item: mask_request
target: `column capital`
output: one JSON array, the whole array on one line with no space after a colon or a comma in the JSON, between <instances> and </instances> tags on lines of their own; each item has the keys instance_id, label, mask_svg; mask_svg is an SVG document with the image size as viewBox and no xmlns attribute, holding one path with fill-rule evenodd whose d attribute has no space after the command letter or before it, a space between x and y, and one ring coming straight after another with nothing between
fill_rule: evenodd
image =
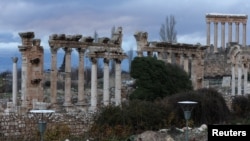
<instances>
[{"instance_id":1,"label":"column capital","mask_svg":"<svg viewBox=\"0 0 250 141\"><path fill-rule=\"evenodd\" d=\"M97 58L95 58L91 57L90 59L92 63L97 63Z\"/></svg>"},{"instance_id":2,"label":"column capital","mask_svg":"<svg viewBox=\"0 0 250 141\"><path fill-rule=\"evenodd\" d=\"M103 59L104 63L107 63L108 64L110 60L111 59L105 58Z\"/></svg>"},{"instance_id":3,"label":"column capital","mask_svg":"<svg viewBox=\"0 0 250 141\"><path fill-rule=\"evenodd\" d=\"M228 22L229 25L232 25L232 22Z\"/></svg>"},{"instance_id":4,"label":"column capital","mask_svg":"<svg viewBox=\"0 0 250 141\"><path fill-rule=\"evenodd\" d=\"M241 24L239 22L235 22L236 26L237 25Z\"/></svg>"},{"instance_id":5,"label":"column capital","mask_svg":"<svg viewBox=\"0 0 250 141\"><path fill-rule=\"evenodd\" d=\"M84 48L77 48L76 51L77 49L78 53L85 53L86 49Z\"/></svg>"},{"instance_id":6,"label":"column capital","mask_svg":"<svg viewBox=\"0 0 250 141\"><path fill-rule=\"evenodd\" d=\"M65 52L67 54L72 52L72 49L68 47L64 47L63 49Z\"/></svg>"},{"instance_id":7,"label":"column capital","mask_svg":"<svg viewBox=\"0 0 250 141\"><path fill-rule=\"evenodd\" d=\"M222 25L225 25L225 22L221 22Z\"/></svg>"},{"instance_id":8,"label":"column capital","mask_svg":"<svg viewBox=\"0 0 250 141\"><path fill-rule=\"evenodd\" d=\"M18 57L12 57L12 59L13 63L17 63L18 59Z\"/></svg>"},{"instance_id":9,"label":"column capital","mask_svg":"<svg viewBox=\"0 0 250 141\"><path fill-rule=\"evenodd\" d=\"M122 60L123 59L117 58L115 58L115 63L119 63L120 64Z\"/></svg>"},{"instance_id":10,"label":"column capital","mask_svg":"<svg viewBox=\"0 0 250 141\"><path fill-rule=\"evenodd\" d=\"M52 54L53 54L57 53L58 49L59 48L51 47L50 46L50 50Z\"/></svg>"}]
</instances>

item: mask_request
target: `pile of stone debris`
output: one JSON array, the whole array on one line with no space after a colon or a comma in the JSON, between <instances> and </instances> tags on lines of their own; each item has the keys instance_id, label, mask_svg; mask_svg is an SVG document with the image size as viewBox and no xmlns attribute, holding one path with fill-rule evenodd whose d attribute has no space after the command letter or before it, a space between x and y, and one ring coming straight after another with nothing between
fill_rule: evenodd
<instances>
[{"instance_id":1,"label":"pile of stone debris","mask_svg":"<svg viewBox=\"0 0 250 141\"><path fill-rule=\"evenodd\" d=\"M182 129L174 127L170 129L162 129L158 131L146 131L140 134L133 137L133 140L131 137L131 141L181 141L185 140L186 134L185 132L186 128L187 127L182 128ZM189 128L188 133L188 135L189 141L207 141L207 125L204 124L197 128Z\"/></svg>"}]
</instances>

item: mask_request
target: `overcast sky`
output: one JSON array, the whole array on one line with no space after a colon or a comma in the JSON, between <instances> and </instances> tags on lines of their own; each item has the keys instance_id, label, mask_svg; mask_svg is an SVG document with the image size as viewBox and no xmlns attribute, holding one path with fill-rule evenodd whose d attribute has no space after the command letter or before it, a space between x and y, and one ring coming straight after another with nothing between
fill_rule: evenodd
<instances>
[{"instance_id":1,"label":"overcast sky","mask_svg":"<svg viewBox=\"0 0 250 141\"><path fill-rule=\"evenodd\" d=\"M244 14L248 14L250 8L248 0L0 0L0 55L7 54L19 53L17 47L17 46L21 44L18 32L34 31L36 38L42 39L42 46L46 49L48 49L48 41L49 35L56 33L75 34L81 34L84 36L93 36L95 30L97 31L100 37L105 36L110 37L111 29L114 25L116 27L121 26L123 29L123 49L127 50L132 47L136 49L135 41L133 34L137 31L146 31L149 35L149 40L160 40L159 33L161 24L165 22L166 16L173 15L176 21L177 41L183 43L189 43L194 44L198 43L205 44L206 38L206 26L205 17L206 13ZM247 28L247 35L249 32L249 28ZM249 44L249 39L247 39L247 44Z\"/></svg>"}]
</instances>

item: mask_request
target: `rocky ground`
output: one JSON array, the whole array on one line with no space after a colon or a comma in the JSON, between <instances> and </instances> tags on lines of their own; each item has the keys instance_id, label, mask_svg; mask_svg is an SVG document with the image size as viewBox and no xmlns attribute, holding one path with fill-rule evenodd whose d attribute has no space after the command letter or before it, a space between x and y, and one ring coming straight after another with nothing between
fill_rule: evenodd
<instances>
[{"instance_id":1,"label":"rocky ground","mask_svg":"<svg viewBox=\"0 0 250 141\"><path fill-rule=\"evenodd\" d=\"M187 128L181 128L183 129L177 128L174 128L170 129L162 129L157 132L155 131L146 131L140 134L133 137L133 139L131 137L131 141L133 140L135 141L181 141L185 140L186 136L185 129ZM188 137L189 141L207 141L207 126L204 124L200 126L201 127L191 129L191 127L188 131Z\"/></svg>"}]
</instances>

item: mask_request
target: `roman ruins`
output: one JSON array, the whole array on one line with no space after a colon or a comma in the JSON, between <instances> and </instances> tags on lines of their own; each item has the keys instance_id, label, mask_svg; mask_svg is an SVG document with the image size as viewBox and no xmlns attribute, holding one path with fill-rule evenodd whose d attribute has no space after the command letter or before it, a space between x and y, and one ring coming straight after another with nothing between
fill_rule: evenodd
<instances>
[{"instance_id":1,"label":"roman ruins","mask_svg":"<svg viewBox=\"0 0 250 141\"><path fill-rule=\"evenodd\" d=\"M154 41L148 41L148 32L136 32L134 35L137 45L137 56L142 57L143 55L150 56L157 54L158 58L168 63L177 64L187 72L190 76L194 89L209 87L215 87L233 96L235 95L250 94L248 79L250 52L250 48L246 45L247 39L246 31L247 19L247 15L241 14L220 14L210 13L205 15L207 30L207 45L179 43L173 43ZM50 35L48 43L50 47L51 55L50 84L50 106L55 109L58 107L57 96L58 98L57 82L59 78L59 72L57 66L57 53L59 49L63 49L65 53L65 57L64 88L64 101L63 105L67 110L75 106L84 111L89 110L96 110L99 104L97 98L97 58L103 58L104 62L103 72L104 76L103 89L103 105L110 105L109 66L110 60L115 60L115 105L121 105L121 61L127 57L123 51L121 46L122 40L122 28L118 27L111 38L106 37L98 38L98 42L94 42L94 39L90 36L75 35L55 34ZM34 108L34 104L38 102L43 102L43 89L42 84L44 80L43 67L43 48L40 44L40 39L34 39L34 32L19 33L22 40L22 45L18 47L22 57L22 81L21 85L22 107L29 109ZM71 89L71 55L73 48L77 51L79 56L78 73L78 86L77 103L74 105L71 100L72 96ZM88 49L87 57L91 58L91 81L90 100L86 101L86 95L84 89L84 63L85 53ZM214 24L214 44L210 44L210 25L212 21ZM17 91L16 84L13 83L13 105L17 104L16 99ZM15 77L17 58L13 58L13 82L17 82ZM221 23L221 46L218 46L218 23ZM232 39L232 24L235 23L236 28L235 33L235 40ZM242 35L239 34L239 24L243 25ZM228 32L225 32L225 24L228 23ZM242 44L240 44L240 37L242 37ZM227 35L228 41L224 41Z\"/></svg>"},{"instance_id":2,"label":"roman ruins","mask_svg":"<svg viewBox=\"0 0 250 141\"><path fill-rule=\"evenodd\" d=\"M226 42L234 42L240 43L240 39L239 41L240 36L240 32L239 27L241 23L243 27L242 32L242 46L245 47L246 47L246 29L247 19L247 15L243 14L228 14L212 13L208 13L207 15L206 13L206 17L207 35L207 45L210 46L210 26L211 22L214 23L214 52L217 53L218 51L218 23L222 24L221 25L221 45L221 49L225 49L225 25L227 22L228 26L228 41ZM233 22L235 25L235 40L233 41L232 36L232 26Z\"/></svg>"},{"instance_id":3,"label":"roman ruins","mask_svg":"<svg viewBox=\"0 0 250 141\"><path fill-rule=\"evenodd\" d=\"M65 87L64 101L63 106L67 109L73 106L71 99L72 98L71 89L71 53L74 48L79 54L79 64L78 93L78 101L76 105L80 107L89 107L88 101L86 101L86 95L84 92L84 54L87 49L88 51L87 57L91 58L92 63L91 68L91 95L90 106L89 110L96 110L98 104L97 101L97 58L104 58L104 74L103 97L103 105L110 105L109 78L109 63L111 59L115 60L115 105L121 105L121 61L127 57L123 51L121 47L122 39L122 28L118 27L111 37L111 39L107 37L98 38L98 42L93 42L94 40L91 36L83 37L80 35L75 35L55 34L51 35L48 42L50 47L51 52L50 89L51 91L50 100L52 108L57 108L57 82L58 78L57 59L57 51L62 48L65 52L66 55L65 60ZM22 107L26 107L27 109L31 109L34 101L43 102L43 90L42 86L43 78L43 49L40 45L40 39L33 39L35 35L33 32L25 32L19 34L22 39L22 44L23 45L19 46L19 50L22 54L22 88L21 92L22 98ZM17 59L13 59L14 65L17 61ZM13 67L13 73L17 69Z\"/></svg>"},{"instance_id":4,"label":"roman ruins","mask_svg":"<svg viewBox=\"0 0 250 141\"><path fill-rule=\"evenodd\" d=\"M171 63L179 65L182 68L190 75L194 89L197 89L205 87L219 87L220 91L222 89L228 93L232 96L246 94L250 93L249 89L248 78L249 67L250 49L246 44L247 40L246 31L247 19L247 15L243 14L230 14L210 13L206 14L207 34L207 45L203 45L197 44L196 45L190 44L172 43L152 41L148 41L148 32L137 32L134 34L137 44L137 53L140 58L147 52L147 56L151 56L154 52L158 54L158 58L166 62L167 63ZM210 23L214 21L214 44L210 44ZM221 45L218 49L218 23L221 23ZM225 31L225 23L228 23L228 41L226 47L225 40L226 33ZM235 23L236 28L235 33L235 39L233 42L232 35L232 23ZM242 36L239 35L239 26L241 24L243 25ZM212 85L213 81L217 81L217 85ZM242 37L242 44L238 43L240 42L239 38ZM228 90L232 90L229 93Z\"/></svg>"},{"instance_id":5,"label":"roman ruins","mask_svg":"<svg viewBox=\"0 0 250 141\"><path fill-rule=\"evenodd\" d=\"M162 60L168 63L171 63L179 65L182 68L189 74L190 74L192 82L194 89L198 89L203 87L202 82L203 84L204 72L204 63L205 51L207 48L207 46L203 46L199 44L195 45L191 44L171 43L163 42L148 41L148 33L146 32L137 32L134 34L137 44L137 51L138 57L142 57L144 52L146 52L147 56L151 56L155 53L159 54L158 55L158 59ZM168 58L166 59L163 58Z\"/></svg>"}]
</instances>

